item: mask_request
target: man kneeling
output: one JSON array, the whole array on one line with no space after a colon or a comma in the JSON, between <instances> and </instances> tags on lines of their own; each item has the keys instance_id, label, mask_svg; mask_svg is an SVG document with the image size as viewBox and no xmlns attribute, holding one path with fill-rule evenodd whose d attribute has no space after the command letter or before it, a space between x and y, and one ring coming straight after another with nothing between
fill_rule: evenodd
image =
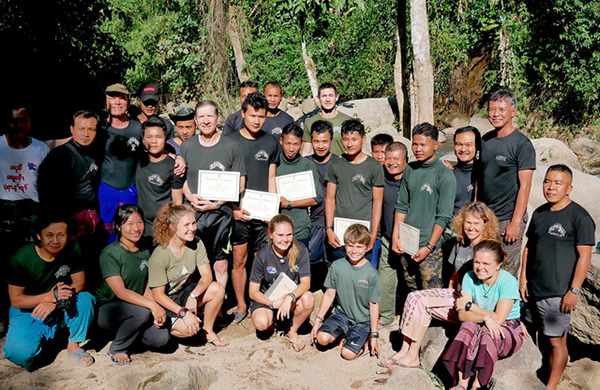
<instances>
[{"instance_id":1,"label":"man kneeling","mask_svg":"<svg viewBox=\"0 0 600 390\"><path fill-rule=\"evenodd\" d=\"M368 340L372 355L379 356L379 349L377 341L379 337L378 329L379 313L380 287L378 272L365 257L371 239L371 235L366 227L358 224L349 226L344 235L344 241L347 254L346 259L340 259L333 262L327 275L324 285L327 289L322 299L320 307L314 322L311 334L313 342L324 346L332 343L345 334L345 339L341 352L343 359L354 360L364 352ZM338 303L333 314L325 321L324 316L337 296Z\"/></svg>"},{"instance_id":2,"label":"man kneeling","mask_svg":"<svg viewBox=\"0 0 600 390\"><path fill-rule=\"evenodd\" d=\"M9 326L4 353L5 358L31 372L34 358L42 352L42 340L53 338L57 329L66 326L70 332L66 355L82 366L91 366L94 362L94 358L78 346L86 339L88 328L94 317L94 297L87 292L83 292L85 281L84 265L81 260L81 254L78 246L68 241L67 220L60 216L46 216L41 218L36 231L35 244L29 244L21 248L12 258L7 275L8 290L11 304L9 315Z\"/></svg>"}]
</instances>

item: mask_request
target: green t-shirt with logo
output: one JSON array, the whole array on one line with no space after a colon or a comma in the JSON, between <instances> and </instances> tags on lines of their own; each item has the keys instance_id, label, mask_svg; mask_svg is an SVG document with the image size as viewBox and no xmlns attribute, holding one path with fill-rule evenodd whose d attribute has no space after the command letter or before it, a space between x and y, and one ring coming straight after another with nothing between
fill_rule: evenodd
<instances>
[{"instance_id":1,"label":"green t-shirt with logo","mask_svg":"<svg viewBox=\"0 0 600 390\"><path fill-rule=\"evenodd\" d=\"M333 127L333 131L334 135L331 147L331 153L340 156L346 152L342 144L341 127L343 122L349 119L353 119L351 117L338 111L337 115L333 118L328 119L321 116L321 112L306 119L303 126L304 131L303 138L304 141L310 143L311 141L311 135L310 133L312 124L318 120L322 120L327 121L331 123Z\"/></svg>"},{"instance_id":2,"label":"green t-shirt with logo","mask_svg":"<svg viewBox=\"0 0 600 390\"><path fill-rule=\"evenodd\" d=\"M115 294L106 281L106 278L119 275L122 279L126 289L133 291L141 295L144 294L148 273L148 261L150 254L148 250L140 250L136 252L131 252L123 248L117 240L107 246L101 253L99 261L102 279L96 291L95 295L99 302L104 303L117 299Z\"/></svg>"},{"instance_id":3,"label":"green t-shirt with logo","mask_svg":"<svg viewBox=\"0 0 600 390\"><path fill-rule=\"evenodd\" d=\"M11 259L6 279L8 284L19 287L25 287L24 294L33 296L46 293L52 289L58 282L73 283L69 276L85 270L85 266L82 261L80 247L74 243L68 242L66 246L56 257L53 261L49 262L43 260L37 253L35 249L35 244L28 244L17 251Z\"/></svg>"},{"instance_id":4,"label":"green t-shirt with logo","mask_svg":"<svg viewBox=\"0 0 600 390\"><path fill-rule=\"evenodd\" d=\"M369 307L371 302L376 303L380 302L380 282L378 272L370 262L366 261L364 265L357 267L353 266L347 259L340 259L333 262L323 285L327 288L335 289L337 293L337 301L336 310L340 311L350 319L351 324L365 323L369 323L370 319Z\"/></svg>"}]
</instances>

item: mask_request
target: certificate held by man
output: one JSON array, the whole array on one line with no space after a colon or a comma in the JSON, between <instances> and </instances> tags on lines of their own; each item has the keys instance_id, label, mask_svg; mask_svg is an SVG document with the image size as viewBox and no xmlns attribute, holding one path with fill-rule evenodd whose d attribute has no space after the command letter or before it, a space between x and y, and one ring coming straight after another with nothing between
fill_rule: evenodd
<instances>
[{"instance_id":1,"label":"certificate held by man","mask_svg":"<svg viewBox=\"0 0 600 390\"><path fill-rule=\"evenodd\" d=\"M402 222L399 222L399 230L400 246L404 252L410 255L414 255L418 252L419 248L420 229L419 229Z\"/></svg>"},{"instance_id":2,"label":"certificate held by man","mask_svg":"<svg viewBox=\"0 0 600 390\"><path fill-rule=\"evenodd\" d=\"M317 197L314 183L313 172L311 171L305 171L296 173L279 176L276 177L276 181L278 193L289 201L313 198Z\"/></svg>"},{"instance_id":3,"label":"certificate held by man","mask_svg":"<svg viewBox=\"0 0 600 390\"><path fill-rule=\"evenodd\" d=\"M226 171L216 171L198 170L198 195L206 200L221 201L226 201L237 202L239 198L240 172Z\"/></svg>"},{"instance_id":4,"label":"certificate held by man","mask_svg":"<svg viewBox=\"0 0 600 390\"><path fill-rule=\"evenodd\" d=\"M334 217L334 232L337 236L341 246L345 245L343 240L344 234L348 227L354 224L360 224L366 226L370 231L370 221L368 221L353 219Z\"/></svg>"},{"instance_id":5,"label":"certificate held by man","mask_svg":"<svg viewBox=\"0 0 600 390\"><path fill-rule=\"evenodd\" d=\"M280 195L275 193L251 190L246 190L241 200L240 208L250 212L249 218L260 220L268 221L273 217L278 214L280 202Z\"/></svg>"}]
</instances>

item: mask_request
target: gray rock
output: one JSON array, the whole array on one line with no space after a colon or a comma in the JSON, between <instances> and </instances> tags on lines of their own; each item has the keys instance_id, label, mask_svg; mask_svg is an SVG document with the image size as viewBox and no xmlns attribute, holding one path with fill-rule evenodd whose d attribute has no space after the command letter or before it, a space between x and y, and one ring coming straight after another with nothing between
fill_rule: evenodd
<instances>
[{"instance_id":1,"label":"gray rock","mask_svg":"<svg viewBox=\"0 0 600 390\"><path fill-rule=\"evenodd\" d=\"M506 374L501 377L494 377L492 384L491 389L496 390L545 390L546 386L538 379L534 372L523 370L517 370L515 369Z\"/></svg>"},{"instance_id":2,"label":"gray rock","mask_svg":"<svg viewBox=\"0 0 600 390\"><path fill-rule=\"evenodd\" d=\"M507 358L498 361L494 370L493 378L503 378L512 375L512 372L521 370L535 374L535 373L542 365L542 354L533 342L531 338L527 338L524 342L521 348L513 355Z\"/></svg>"},{"instance_id":3,"label":"gray rock","mask_svg":"<svg viewBox=\"0 0 600 390\"><path fill-rule=\"evenodd\" d=\"M366 127L373 129L386 125L392 125L396 119L394 112L396 109L396 99L380 98L374 98L372 99L364 99L345 102L338 105L338 110L352 117L356 116L362 120Z\"/></svg>"},{"instance_id":4,"label":"gray rock","mask_svg":"<svg viewBox=\"0 0 600 390\"><path fill-rule=\"evenodd\" d=\"M318 108L315 103L315 101L311 98L307 98L302 102L302 106L301 104L303 114L306 114Z\"/></svg>"},{"instance_id":5,"label":"gray rock","mask_svg":"<svg viewBox=\"0 0 600 390\"><path fill-rule=\"evenodd\" d=\"M217 381L217 373L214 369L202 366L196 363L192 363L183 361L164 361L151 367L136 365L123 366L123 369L113 370L120 373L107 380L106 389L119 389L138 388L148 390L168 390L172 389L183 390L205 390L209 388L211 384Z\"/></svg>"},{"instance_id":6,"label":"gray rock","mask_svg":"<svg viewBox=\"0 0 600 390\"><path fill-rule=\"evenodd\" d=\"M409 155L409 159L413 159L414 156L412 152L411 143L409 139L405 138L399 133L395 127L390 124L378 127L370 131L367 135L367 141L363 145L363 151L369 155L371 155L372 150L370 144L372 138L376 135L382 133L386 133L390 135L394 138L394 141L402 142L407 148Z\"/></svg>"},{"instance_id":7,"label":"gray rock","mask_svg":"<svg viewBox=\"0 0 600 390\"><path fill-rule=\"evenodd\" d=\"M442 131L446 136L448 138L453 138L454 135L457 129L458 128L453 127L449 127L442 130Z\"/></svg>"},{"instance_id":8,"label":"gray rock","mask_svg":"<svg viewBox=\"0 0 600 390\"><path fill-rule=\"evenodd\" d=\"M583 168L576 154L565 144L559 140L548 138L533 139L532 142L536 152L536 159L538 164L565 164L572 168L582 171Z\"/></svg>"},{"instance_id":9,"label":"gray rock","mask_svg":"<svg viewBox=\"0 0 600 390\"><path fill-rule=\"evenodd\" d=\"M286 113L288 113L295 121L297 120L304 115L301 105L297 107L293 107L287 110Z\"/></svg>"},{"instance_id":10,"label":"gray rock","mask_svg":"<svg viewBox=\"0 0 600 390\"><path fill-rule=\"evenodd\" d=\"M596 141L586 138L578 138L571 142L570 145L571 150L579 157L585 172L596 175L600 175L600 143Z\"/></svg>"},{"instance_id":11,"label":"gray rock","mask_svg":"<svg viewBox=\"0 0 600 390\"><path fill-rule=\"evenodd\" d=\"M455 129L463 127L468 126L470 121L470 118L461 114L457 113L452 113L447 115L442 118L442 122L446 124Z\"/></svg>"},{"instance_id":12,"label":"gray rock","mask_svg":"<svg viewBox=\"0 0 600 390\"><path fill-rule=\"evenodd\" d=\"M582 286L582 291L576 307L571 316L571 327L569 332L582 342L588 344L600 346L600 333L597 328L600 323L600 255L592 254L592 262L586 279Z\"/></svg>"},{"instance_id":13,"label":"gray rock","mask_svg":"<svg viewBox=\"0 0 600 390\"><path fill-rule=\"evenodd\" d=\"M585 358L569 364L565 371L562 379L558 386L559 390L579 389L582 390L595 390L600 389L600 362L595 361Z\"/></svg>"},{"instance_id":14,"label":"gray rock","mask_svg":"<svg viewBox=\"0 0 600 390\"><path fill-rule=\"evenodd\" d=\"M494 130L494 128L490 123L488 119L489 118L485 118L477 116L473 116L470 120L468 125L476 128L480 131L481 135L482 135L492 130Z\"/></svg>"},{"instance_id":15,"label":"gray rock","mask_svg":"<svg viewBox=\"0 0 600 390\"><path fill-rule=\"evenodd\" d=\"M386 384L383 388L386 389L419 390L435 390L439 388L432 380L428 373L418 368L412 369L394 369L391 374Z\"/></svg>"}]
</instances>

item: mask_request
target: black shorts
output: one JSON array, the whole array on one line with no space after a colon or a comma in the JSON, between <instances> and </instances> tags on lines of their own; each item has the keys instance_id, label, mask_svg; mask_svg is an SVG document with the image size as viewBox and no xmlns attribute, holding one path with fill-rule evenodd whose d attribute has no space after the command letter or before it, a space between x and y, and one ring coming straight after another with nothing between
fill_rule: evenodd
<instances>
[{"instance_id":1,"label":"black shorts","mask_svg":"<svg viewBox=\"0 0 600 390\"><path fill-rule=\"evenodd\" d=\"M201 213L196 213L197 233L201 239L206 249L209 260L212 263L218 260L224 260L228 259L230 252L230 237L233 219L232 215L223 209L219 209Z\"/></svg>"},{"instance_id":2,"label":"black shorts","mask_svg":"<svg viewBox=\"0 0 600 390\"><path fill-rule=\"evenodd\" d=\"M175 303L183 307L192 291L197 285L197 283L192 283L181 289L173 299ZM170 320L170 328L172 328L176 320L178 319L177 316L178 313L175 313L165 308L166 315Z\"/></svg>"},{"instance_id":3,"label":"black shorts","mask_svg":"<svg viewBox=\"0 0 600 390\"><path fill-rule=\"evenodd\" d=\"M252 219L251 221L241 221L235 220L234 222L231 242L233 246L249 243L249 248L248 252L257 252L268 243L267 232L268 227L267 224L261 221Z\"/></svg>"}]
</instances>

